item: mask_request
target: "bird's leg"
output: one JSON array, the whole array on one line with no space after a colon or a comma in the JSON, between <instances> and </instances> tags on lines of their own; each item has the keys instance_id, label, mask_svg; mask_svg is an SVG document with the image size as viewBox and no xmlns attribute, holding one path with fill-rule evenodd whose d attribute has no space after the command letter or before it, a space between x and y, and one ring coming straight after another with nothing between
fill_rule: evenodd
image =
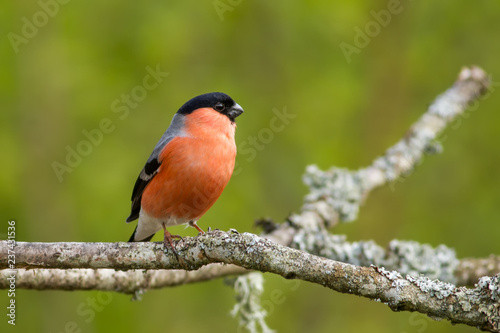
<instances>
[{"instance_id":1,"label":"bird's leg","mask_svg":"<svg viewBox=\"0 0 500 333\"><path fill-rule=\"evenodd\" d=\"M166 228L164 223L162 223L162 225L164 232L164 245L166 249L169 245L170 246L178 261L181 262L181 260L179 260L179 257L176 251L173 243L172 238L178 238L182 239L183 238L179 235L173 235L168 232ZM167 244L168 241L168 246Z\"/></svg>"},{"instance_id":2,"label":"bird's leg","mask_svg":"<svg viewBox=\"0 0 500 333\"><path fill-rule=\"evenodd\" d=\"M196 223L196 221L191 221L190 220L189 225L197 229L200 233L204 234L205 233Z\"/></svg>"}]
</instances>

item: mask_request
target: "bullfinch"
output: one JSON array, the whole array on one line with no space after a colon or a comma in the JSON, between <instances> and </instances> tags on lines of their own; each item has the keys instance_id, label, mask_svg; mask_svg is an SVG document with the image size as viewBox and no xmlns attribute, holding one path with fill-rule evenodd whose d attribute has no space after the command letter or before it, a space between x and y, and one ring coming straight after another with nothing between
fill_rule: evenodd
<instances>
[{"instance_id":1,"label":"bullfinch","mask_svg":"<svg viewBox=\"0 0 500 333\"><path fill-rule=\"evenodd\" d=\"M145 242L150 240L158 230L164 229L164 244L169 244L173 251L177 255L171 238L181 236L169 234L166 227L175 225L188 224L203 233L196 223L218 199L233 173L236 153L235 134L235 118L243 113L243 109L227 94L215 92L194 97L183 105L174 116L169 127L158 142L139 175L133 189L131 211L130 216L126 219L127 223L138 219L138 223L129 242Z\"/></svg>"}]
</instances>

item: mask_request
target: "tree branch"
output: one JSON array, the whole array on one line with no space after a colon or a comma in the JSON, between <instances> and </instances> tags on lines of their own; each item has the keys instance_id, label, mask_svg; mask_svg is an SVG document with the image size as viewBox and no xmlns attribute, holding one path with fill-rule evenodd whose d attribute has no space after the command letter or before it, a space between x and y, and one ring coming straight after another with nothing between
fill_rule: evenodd
<instances>
[{"instance_id":1,"label":"tree branch","mask_svg":"<svg viewBox=\"0 0 500 333\"><path fill-rule=\"evenodd\" d=\"M330 235L336 239L333 249L328 250L323 249L319 255L327 258L360 266L367 266L374 265L397 271L404 275L408 274L413 275L423 274L432 279L438 279L444 282L453 283L459 286L473 286L482 276L491 276L500 273L500 256L491 256L485 259L468 258L457 260L454 251L442 245L436 248L411 242L392 241L387 248L383 248L371 241L348 243L343 236ZM16 288L43 290L91 290L112 291L124 293L133 293L143 290L164 288L199 282L232 275L246 274L249 270L233 265L210 264L196 271L174 270L140 270L118 271L111 269L16 269ZM9 284L6 278L12 275L12 271L4 269L0 271L0 289L8 289Z\"/></svg>"},{"instance_id":2,"label":"tree branch","mask_svg":"<svg viewBox=\"0 0 500 333\"><path fill-rule=\"evenodd\" d=\"M461 323L494 332L499 331L500 319L500 275L490 278L483 278L475 289L456 288L452 285L422 277L402 276L397 272L375 267L360 267L320 257L281 245L249 233L224 232L215 230L194 238L188 237L176 242L176 249L183 262L178 262L172 251L164 252L163 243L31 243L19 242L16 246L16 268L111 268L126 270L141 268L154 269L179 269L194 270L214 262L232 264L249 269L277 274L288 279L298 279L322 285L336 291L378 300L386 304L394 311L417 311L435 317L445 318L454 323ZM7 242L3 241L0 244L0 268L6 268Z\"/></svg>"},{"instance_id":3,"label":"tree branch","mask_svg":"<svg viewBox=\"0 0 500 333\"><path fill-rule=\"evenodd\" d=\"M118 271L114 269L23 269L9 270L5 269L0 271L0 289L9 289L7 278L15 274L16 288L39 290L92 290L111 291L129 294L133 294L152 289L156 289L206 281L227 276L232 276L248 273L246 269L234 265L210 264L195 271L177 270L138 270Z\"/></svg>"},{"instance_id":4,"label":"tree branch","mask_svg":"<svg viewBox=\"0 0 500 333\"><path fill-rule=\"evenodd\" d=\"M480 277L487 276L492 276L500 273L500 256L490 255L490 257L485 259L467 258L463 259L459 262L454 274L457 280L461 285L468 286L472 286L478 281Z\"/></svg>"},{"instance_id":5,"label":"tree branch","mask_svg":"<svg viewBox=\"0 0 500 333\"><path fill-rule=\"evenodd\" d=\"M269 237L285 245L292 245L298 233L312 233L334 227L340 222L353 222L357 217L360 207L371 191L380 186L394 182L402 177L409 176L420 162L425 154L432 154L440 152L442 148L436 140L446 127L463 115L467 108L477 102L482 96L486 96L491 83L486 73L478 67L473 66L469 68L463 68L453 86L435 99L426 112L410 128L401 140L387 150L383 156L376 158L370 166L355 171L334 167L326 171L319 170L317 166L311 165L307 167L303 180L310 188L310 192L305 198L305 203L298 214L293 214L287 219L287 223L276 226L270 231ZM272 221L264 221L272 229Z\"/></svg>"}]
</instances>

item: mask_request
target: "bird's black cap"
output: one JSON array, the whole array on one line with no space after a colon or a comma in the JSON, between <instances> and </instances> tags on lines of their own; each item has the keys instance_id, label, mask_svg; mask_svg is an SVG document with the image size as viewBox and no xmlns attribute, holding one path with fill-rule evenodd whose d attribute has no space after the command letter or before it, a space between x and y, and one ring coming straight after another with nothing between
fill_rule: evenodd
<instances>
[{"instance_id":1,"label":"bird's black cap","mask_svg":"<svg viewBox=\"0 0 500 333\"><path fill-rule=\"evenodd\" d=\"M200 108L205 108L209 107L227 116L233 121L238 116L244 111L231 97L224 93L220 92L214 92L197 96L191 99L184 104L177 112L177 113L185 115L189 114L196 110Z\"/></svg>"}]
</instances>

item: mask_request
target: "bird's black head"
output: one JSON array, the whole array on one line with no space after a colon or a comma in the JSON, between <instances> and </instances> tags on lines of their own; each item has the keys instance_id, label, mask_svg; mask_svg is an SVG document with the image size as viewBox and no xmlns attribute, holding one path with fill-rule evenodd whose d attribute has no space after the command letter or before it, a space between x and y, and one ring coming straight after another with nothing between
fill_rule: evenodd
<instances>
[{"instance_id":1,"label":"bird's black head","mask_svg":"<svg viewBox=\"0 0 500 333\"><path fill-rule=\"evenodd\" d=\"M197 96L193 98L187 102L179 109L177 113L185 115L189 114L196 110L200 108L212 108L216 111L227 116L230 120L234 122L235 118L239 116L243 111L240 105L234 102L232 98L226 94L219 92L214 92Z\"/></svg>"}]
</instances>

